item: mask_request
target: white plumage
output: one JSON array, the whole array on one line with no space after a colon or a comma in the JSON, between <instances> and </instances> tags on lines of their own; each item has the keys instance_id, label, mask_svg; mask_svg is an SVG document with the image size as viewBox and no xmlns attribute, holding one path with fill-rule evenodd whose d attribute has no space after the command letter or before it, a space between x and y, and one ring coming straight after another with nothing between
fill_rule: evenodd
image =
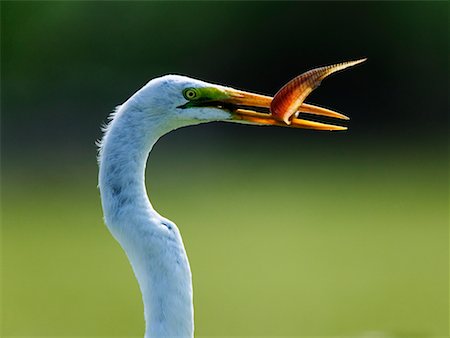
<instances>
[{"instance_id":1,"label":"white plumage","mask_svg":"<svg viewBox=\"0 0 450 338\"><path fill-rule=\"evenodd\" d=\"M214 85L177 75L168 75L151 81L120 106L112 116L100 145L99 156L99 184L105 221L110 231L122 246L129 259L139 283L143 298L146 324L146 337L166 337L171 336L192 337L194 329L192 284L189 263L179 230L174 223L158 214L153 208L147 196L145 184L145 167L150 150L161 136L180 127L218 120L232 120L232 115L228 110L212 107L197 107L193 109L178 109L187 102L183 95L183 88L217 88L222 91L225 87Z\"/></svg>"},{"instance_id":2,"label":"white plumage","mask_svg":"<svg viewBox=\"0 0 450 338\"><path fill-rule=\"evenodd\" d=\"M114 113L101 142L99 157L99 184L105 221L112 234L122 246L128 257L138 280L143 297L146 325L146 337L162 337L173 336L192 337L194 328L191 273L187 257L179 230L174 223L159 215L153 208L146 194L145 181L145 168L148 155L152 147L161 136L170 131L179 127L204 122L216 118L226 118L227 113L221 110L203 108L198 111L198 118L177 114L177 107L186 102L182 94L182 89L186 87L203 86L202 82L179 76L166 76L151 81L121 106Z\"/></svg>"}]
</instances>

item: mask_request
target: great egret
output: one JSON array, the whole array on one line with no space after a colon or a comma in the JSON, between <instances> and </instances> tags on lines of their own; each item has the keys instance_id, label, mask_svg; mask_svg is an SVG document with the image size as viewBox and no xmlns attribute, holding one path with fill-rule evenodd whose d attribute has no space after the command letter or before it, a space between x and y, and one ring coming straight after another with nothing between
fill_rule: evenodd
<instances>
[{"instance_id":1,"label":"great egret","mask_svg":"<svg viewBox=\"0 0 450 338\"><path fill-rule=\"evenodd\" d=\"M153 208L146 193L144 178L147 158L152 147L161 136L180 127L215 121L226 121L262 125L278 125L323 130L342 130L347 128L295 118L298 113L286 123L271 114L242 109L252 107L269 108L272 101L271 97L255 94L176 75L167 75L150 81L132 96L112 114L110 123L105 127L104 136L99 146L99 185L105 222L113 235L123 248L132 266L142 293L146 326L145 337L192 337L194 332L193 305L193 297L190 267L180 232L174 223L158 214ZM346 117L330 110L306 104L301 101L298 110L307 113L342 118ZM313 90L323 78L315 73L303 80L303 92ZM345 68L342 63L336 70ZM316 76L314 82L311 77Z\"/></svg>"}]
</instances>

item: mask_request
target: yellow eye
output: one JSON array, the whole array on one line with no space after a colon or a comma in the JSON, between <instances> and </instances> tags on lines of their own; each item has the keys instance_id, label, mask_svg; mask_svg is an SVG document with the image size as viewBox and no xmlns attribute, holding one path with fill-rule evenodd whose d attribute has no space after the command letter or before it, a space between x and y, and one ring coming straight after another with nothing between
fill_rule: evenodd
<instances>
[{"instance_id":1,"label":"yellow eye","mask_svg":"<svg viewBox=\"0 0 450 338\"><path fill-rule=\"evenodd\" d=\"M183 96L188 100L194 100L198 98L199 97L199 93L198 93L197 89L193 88L188 88L184 90L183 91Z\"/></svg>"}]
</instances>

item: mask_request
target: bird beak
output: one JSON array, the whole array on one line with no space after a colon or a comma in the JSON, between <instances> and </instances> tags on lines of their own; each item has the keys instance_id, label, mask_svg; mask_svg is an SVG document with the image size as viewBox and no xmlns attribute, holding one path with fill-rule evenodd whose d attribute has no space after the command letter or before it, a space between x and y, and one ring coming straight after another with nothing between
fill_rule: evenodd
<instances>
[{"instance_id":1,"label":"bird beak","mask_svg":"<svg viewBox=\"0 0 450 338\"><path fill-rule=\"evenodd\" d=\"M275 117L270 113L270 109L273 97L237 90L230 88L224 88L227 98L221 100L231 112L233 121L242 123L260 125L270 125L318 130L325 130L329 131L340 130L346 130L346 127L306 120L298 117L299 114L309 114L334 118L344 120L349 120L348 117L332 110L313 105L302 103L295 114L295 117L292 117L289 124ZM260 108L265 109L267 113L256 111L249 108Z\"/></svg>"},{"instance_id":2,"label":"bird beak","mask_svg":"<svg viewBox=\"0 0 450 338\"><path fill-rule=\"evenodd\" d=\"M353 61L345 62L313 69L302 74L293 79L280 89L273 98L266 96L225 88L226 98L224 101L228 106L234 107L233 114L233 120L239 121L243 123L248 123L262 125L275 125L320 130L346 130L346 127L311 121L304 119L298 118L299 114L303 113L334 118L344 120L350 120L347 116L328 109L304 103L305 99L313 90L319 86L323 79L334 73L364 62L366 58ZM255 107L269 109L267 114L247 109L247 107Z\"/></svg>"}]
</instances>

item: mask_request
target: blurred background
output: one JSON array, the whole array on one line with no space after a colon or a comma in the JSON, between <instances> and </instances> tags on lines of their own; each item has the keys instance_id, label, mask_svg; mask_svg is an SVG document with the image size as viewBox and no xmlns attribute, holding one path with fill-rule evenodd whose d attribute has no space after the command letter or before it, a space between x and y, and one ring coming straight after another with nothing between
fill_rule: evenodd
<instances>
[{"instance_id":1,"label":"blurred background","mask_svg":"<svg viewBox=\"0 0 450 338\"><path fill-rule=\"evenodd\" d=\"M329 133L217 123L180 129L162 138L152 152L147 172L148 193L157 211L179 224L193 271L196 336L334 336L375 335L410 337L448 337L449 270L448 93L449 67L448 2L278 2L29 2L1 1L1 28L2 298L1 336L143 336L143 310L138 286L124 253L103 224L97 183L96 142L101 136L100 126L111 111L152 78L172 72L271 96L292 77L314 67L368 56L365 64L329 78L306 100L350 115L349 131Z\"/></svg>"}]
</instances>

